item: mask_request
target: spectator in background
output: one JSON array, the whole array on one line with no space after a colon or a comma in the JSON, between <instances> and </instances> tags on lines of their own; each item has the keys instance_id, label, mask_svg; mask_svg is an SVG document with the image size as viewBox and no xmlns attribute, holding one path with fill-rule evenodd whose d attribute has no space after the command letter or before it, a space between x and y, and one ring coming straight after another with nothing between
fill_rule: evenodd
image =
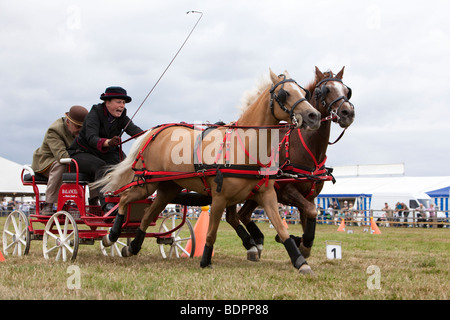
<instances>
[{"instance_id":1,"label":"spectator in background","mask_svg":"<svg viewBox=\"0 0 450 320\"><path fill-rule=\"evenodd\" d=\"M324 214L326 215L326 219L329 221L326 223L330 224L333 224L333 206L330 204L329 203L327 210L324 211Z\"/></svg>"},{"instance_id":2,"label":"spectator in background","mask_svg":"<svg viewBox=\"0 0 450 320\"><path fill-rule=\"evenodd\" d=\"M407 217L409 213L408 211L407 213L408 208L407 207L404 203L397 202L395 209L395 212L398 218L395 220L399 222L401 221L401 217L403 216L405 217L404 222L407 222ZM396 226L402 226L401 224L397 224ZM407 227L407 224L403 225L403 226Z\"/></svg>"},{"instance_id":3,"label":"spectator in background","mask_svg":"<svg viewBox=\"0 0 450 320\"><path fill-rule=\"evenodd\" d=\"M422 203L420 203L418 208L416 209L417 215L417 220L419 223L418 227L421 227L426 228L427 226L425 222L427 221L426 213L426 209Z\"/></svg>"},{"instance_id":4,"label":"spectator in background","mask_svg":"<svg viewBox=\"0 0 450 320\"><path fill-rule=\"evenodd\" d=\"M356 216L355 218L356 211L354 210L353 203L349 203L348 209L348 213L347 216L349 221L351 221L350 224L356 226L357 224L353 221L356 221Z\"/></svg>"},{"instance_id":5,"label":"spectator in background","mask_svg":"<svg viewBox=\"0 0 450 320\"><path fill-rule=\"evenodd\" d=\"M406 205L406 204L402 202L401 205L402 206L402 210L401 210L403 213L404 218L404 222L405 222L403 226L406 227L408 227L408 223L409 209Z\"/></svg>"},{"instance_id":6,"label":"spectator in background","mask_svg":"<svg viewBox=\"0 0 450 320\"><path fill-rule=\"evenodd\" d=\"M430 208L428 208L429 214L429 221L431 224L431 228L437 228L437 223L436 225L437 219L437 215L435 206L432 202L430 205Z\"/></svg>"},{"instance_id":7,"label":"spectator in background","mask_svg":"<svg viewBox=\"0 0 450 320\"><path fill-rule=\"evenodd\" d=\"M340 213L340 211L337 203L335 202L334 201L333 208L333 213L335 224L335 225L339 225L340 223L341 218Z\"/></svg>"},{"instance_id":8,"label":"spectator in background","mask_svg":"<svg viewBox=\"0 0 450 320\"><path fill-rule=\"evenodd\" d=\"M383 221L385 222L385 226L387 226L389 225L389 221L391 221L392 215L392 210L389 206L387 202L386 202L384 207L381 209L382 211L381 221Z\"/></svg>"}]
</instances>

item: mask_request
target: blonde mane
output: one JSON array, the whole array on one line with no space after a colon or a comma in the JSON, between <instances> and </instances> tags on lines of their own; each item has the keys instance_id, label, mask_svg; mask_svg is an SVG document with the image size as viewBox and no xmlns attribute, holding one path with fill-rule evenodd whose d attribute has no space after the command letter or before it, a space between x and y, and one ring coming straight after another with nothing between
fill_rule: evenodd
<instances>
[{"instance_id":1,"label":"blonde mane","mask_svg":"<svg viewBox=\"0 0 450 320\"><path fill-rule=\"evenodd\" d=\"M244 92L240 102L240 105L238 107L242 113L251 105L252 105L267 87L272 84L272 83L269 76L267 75L262 75L256 82L254 88L251 89Z\"/></svg>"}]
</instances>

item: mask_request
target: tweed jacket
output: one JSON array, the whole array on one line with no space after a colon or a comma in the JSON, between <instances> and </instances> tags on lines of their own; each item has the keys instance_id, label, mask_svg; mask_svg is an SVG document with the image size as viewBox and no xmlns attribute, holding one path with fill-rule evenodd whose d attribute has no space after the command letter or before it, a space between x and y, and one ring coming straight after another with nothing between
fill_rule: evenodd
<instances>
[{"instance_id":1,"label":"tweed jacket","mask_svg":"<svg viewBox=\"0 0 450 320\"><path fill-rule=\"evenodd\" d=\"M114 164L120 162L121 150L118 146L104 148L103 143L107 140L120 135L122 131L131 119L126 114L126 108L119 118L112 117L109 113L104 103L93 105L93 106L87 116L78 136L73 142L68 151L71 156L81 152L85 152L90 153L102 159L108 164ZM125 131L128 135L132 136L144 131L137 126L131 121Z\"/></svg>"},{"instance_id":2,"label":"tweed jacket","mask_svg":"<svg viewBox=\"0 0 450 320\"><path fill-rule=\"evenodd\" d=\"M66 124L65 124L67 118L63 117L58 119L47 129L41 146L33 152L32 169L36 172L44 172L54 161L58 161L63 158L68 158L69 156L67 149L72 143L74 139Z\"/></svg>"}]
</instances>

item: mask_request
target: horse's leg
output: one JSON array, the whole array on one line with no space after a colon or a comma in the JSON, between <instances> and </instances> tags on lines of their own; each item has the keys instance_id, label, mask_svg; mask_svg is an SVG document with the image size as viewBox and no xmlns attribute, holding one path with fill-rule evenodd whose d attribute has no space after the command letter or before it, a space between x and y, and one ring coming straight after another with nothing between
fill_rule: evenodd
<instances>
[{"instance_id":1,"label":"horse's leg","mask_svg":"<svg viewBox=\"0 0 450 320\"><path fill-rule=\"evenodd\" d=\"M278 234L290 257L292 263L295 268L299 270L300 273L305 274L312 273L311 269L308 265L305 259L302 255L295 242L290 236L286 228L283 224L280 216L278 212L277 203L277 198L276 193L274 188L268 188L264 193L257 194L258 196L257 198L259 203L263 206L271 222Z\"/></svg>"},{"instance_id":2,"label":"horse's leg","mask_svg":"<svg viewBox=\"0 0 450 320\"><path fill-rule=\"evenodd\" d=\"M300 250L303 256L306 258L310 257L311 250L315 236L316 218L317 214L313 200L311 201L307 200L297 188L292 184L286 184L281 195L281 201L284 203L288 203L298 208L301 217L301 221L304 233L303 232L303 237L291 236Z\"/></svg>"},{"instance_id":3,"label":"horse's leg","mask_svg":"<svg viewBox=\"0 0 450 320\"><path fill-rule=\"evenodd\" d=\"M209 224L206 239L205 245L200 264L200 268L211 267L212 264L211 261L214 243L215 243L217 235L217 231L220 223L223 212L226 207L226 203L225 199L221 196L213 197L211 208Z\"/></svg>"},{"instance_id":4,"label":"horse's leg","mask_svg":"<svg viewBox=\"0 0 450 320\"><path fill-rule=\"evenodd\" d=\"M113 245L118 239L120 235L123 223L125 219L126 209L128 204L134 201L145 199L148 195L148 191L146 188L138 187L133 187L122 193L119 204L118 213L115 218L113 225L109 233L102 238L102 244L106 247Z\"/></svg>"},{"instance_id":5,"label":"horse's leg","mask_svg":"<svg viewBox=\"0 0 450 320\"><path fill-rule=\"evenodd\" d=\"M130 245L122 248L122 257L129 257L133 255L137 255L140 250L145 239L146 231L151 222L162 212L167 205L182 189L181 187L172 182L164 182L159 184L156 197L151 205L145 209L144 213L140 226L137 230L135 239L131 241Z\"/></svg>"},{"instance_id":6,"label":"horse's leg","mask_svg":"<svg viewBox=\"0 0 450 320\"><path fill-rule=\"evenodd\" d=\"M240 223L236 209L236 205L234 205L226 208L226 220L235 230L238 236L241 238L243 245L247 250L247 260L254 261L259 261L259 256L257 247L255 241L247 231Z\"/></svg>"},{"instance_id":7,"label":"horse's leg","mask_svg":"<svg viewBox=\"0 0 450 320\"><path fill-rule=\"evenodd\" d=\"M256 207L257 207L258 203L252 200L247 200L239 211L239 218L246 228L256 245L258 252L258 257L260 258L262 253L264 241L264 236L253 220L252 221L251 216Z\"/></svg>"},{"instance_id":8,"label":"horse's leg","mask_svg":"<svg viewBox=\"0 0 450 320\"><path fill-rule=\"evenodd\" d=\"M310 204L302 211L306 214L305 224L303 227L304 232L301 243L299 248L305 256L309 257L313 244L315 237L315 233L317 217L317 212L315 208L314 202L306 201Z\"/></svg>"}]
</instances>

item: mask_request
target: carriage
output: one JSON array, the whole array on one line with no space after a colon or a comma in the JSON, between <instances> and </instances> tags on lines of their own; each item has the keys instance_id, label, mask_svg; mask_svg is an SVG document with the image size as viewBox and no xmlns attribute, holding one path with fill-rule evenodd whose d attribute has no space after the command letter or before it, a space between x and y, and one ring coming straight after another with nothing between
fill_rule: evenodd
<instances>
[{"instance_id":1,"label":"carriage","mask_svg":"<svg viewBox=\"0 0 450 320\"><path fill-rule=\"evenodd\" d=\"M351 89L342 82L344 68L335 76L331 71L323 73L316 67L316 79L306 88L301 87L286 71L278 76L270 70L270 77L257 88L247 103L239 119L232 124L215 126L219 139L203 139L207 134L207 130L196 130L197 126L184 123L156 126L136 141L128 157L92 185L119 196L108 198L117 205L108 212L101 212L98 207L85 206L85 189L86 183L79 172L66 174L66 180L60 190L57 213L49 218L36 214L29 221L18 212L6 220L5 231L11 224L18 232L4 232L4 251L13 248L16 253L27 253L30 239L43 239L44 257L56 252L56 259L74 259L80 243L90 244L101 239L105 245L117 246L115 235L135 239L121 249L122 256L127 257L138 254L145 237L156 237L163 254L163 245L168 245L171 253L181 248L177 241L184 239L176 234L184 224L188 224L191 242L195 242L195 236L189 223L186 219L186 206L179 224L174 222L175 216L163 217L160 212L184 190L191 190L206 198L211 204L210 219L200 266L204 268L212 265L211 259L219 225L223 212L227 209L227 220L235 229L247 250L259 255L263 244L255 238L263 239L262 234L250 220L253 205L262 205L277 233L278 239L284 246L294 267L302 274L313 273L305 260L310 254L314 239L317 211L313 202L325 182L333 179L325 165L327 148L329 141L331 121L338 123L345 130L354 121L354 104L350 103ZM296 206L302 211L301 218L304 233L302 238L290 236L278 213L277 202ZM156 225L159 219L163 219L159 233L147 233L147 227ZM244 207L237 213L232 211L236 204L245 202ZM34 230L34 223L45 223L45 230ZM36 176L31 174L31 182L23 181L37 188ZM271 133L262 135L258 133L245 137L250 132L259 131ZM163 224L172 220L172 230ZM284 127L288 131L283 135L278 135ZM87 228L77 228L77 224L84 224ZM117 220L112 214L118 208ZM239 154L243 155L241 161L235 159ZM209 161L203 162L205 155L209 155ZM275 143L278 147L271 145L275 135ZM125 223L112 223L123 219ZM241 220L247 231L240 224Z\"/></svg>"},{"instance_id":2,"label":"carriage","mask_svg":"<svg viewBox=\"0 0 450 320\"><path fill-rule=\"evenodd\" d=\"M96 240L100 240L100 249L104 256L121 256L121 249L129 243L129 239L134 236L139 225L145 208L151 205L153 201L153 197L128 204L126 218L122 226L121 239L109 248L104 247L101 240L108 232L112 225L120 197L108 195L106 201L115 205L110 211L104 212L99 205L88 205L86 199L89 181L86 176L78 171L78 165L74 159L62 159L61 163L67 164L69 168L72 161L75 165L76 172L68 172L63 174L63 183L59 191L58 202L56 213L44 216L41 212L40 193L39 186L47 185L47 178L33 171L29 166L24 166L21 175L23 185L32 186L36 200L36 212L27 216L24 212L17 210L10 213L6 219L3 231L3 254L17 256L28 255L32 240L42 240L44 258L66 261L76 259L80 244L94 245ZM187 206L183 205L179 211L171 209L161 213L151 224L156 230L146 233L146 237L155 237L163 258L187 256L192 257L195 251L195 235L191 224L187 217ZM190 251L184 249L190 241Z\"/></svg>"}]
</instances>

